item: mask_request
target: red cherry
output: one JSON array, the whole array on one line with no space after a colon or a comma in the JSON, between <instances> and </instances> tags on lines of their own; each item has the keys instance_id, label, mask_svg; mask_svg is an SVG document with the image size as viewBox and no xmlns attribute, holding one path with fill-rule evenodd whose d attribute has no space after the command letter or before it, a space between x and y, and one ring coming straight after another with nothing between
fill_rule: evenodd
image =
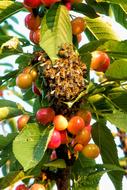
<instances>
[{"instance_id":1,"label":"red cherry","mask_svg":"<svg viewBox=\"0 0 127 190\"><path fill-rule=\"evenodd\" d=\"M28 188L23 184L21 184L17 186L15 190L28 190Z\"/></svg>"},{"instance_id":2,"label":"red cherry","mask_svg":"<svg viewBox=\"0 0 127 190\"><path fill-rule=\"evenodd\" d=\"M28 14L25 18L25 26L30 30L35 31L39 28L41 21L40 17L38 16L35 17L33 14L34 13L32 13Z\"/></svg>"},{"instance_id":3,"label":"red cherry","mask_svg":"<svg viewBox=\"0 0 127 190\"><path fill-rule=\"evenodd\" d=\"M59 147L61 143L61 136L59 131L55 129L54 130L53 132L50 140L48 146L49 149L55 149Z\"/></svg>"},{"instance_id":4,"label":"red cherry","mask_svg":"<svg viewBox=\"0 0 127 190\"><path fill-rule=\"evenodd\" d=\"M41 2L41 0L24 0L24 5L25 5L32 8L36 8L40 6Z\"/></svg>"},{"instance_id":5,"label":"red cherry","mask_svg":"<svg viewBox=\"0 0 127 190\"><path fill-rule=\"evenodd\" d=\"M86 128L84 129L89 130L87 131L91 133L92 127L90 124L84 127Z\"/></svg>"},{"instance_id":6,"label":"red cherry","mask_svg":"<svg viewBox=\"0 0 127 190\"><path fill-rule=\"evenodd\" d=\"M0 91L0 95L2 98L3 94L3 91L1 89Z\"/></svg>"},{"instance_id":7,"label":"red cherry","mask_svg":"<svg viewBox=\"0 0 127 190\"><path fill-rule=\"evenodd\" d=\"M67 126L68 131L74 135L78 134L78 132L82 130L85 126L85 123L83 119L79 116L75 116L71 118L68 124L68 128Z\"/></svg>"},{"instance_id":8,"label":"red cherry","mask_svg":"<svg viewBox=\"0 0 127 190\"><path fill-rule=\"evenodd\" d=\"M81 144L76 144L74 147L74 151L77 152L81 152L83 149L83 145Z\"/></svg>"},{"instance_id":9,"label":"red cherry","mask_svg":"<svg viewBox=\"0 0 127 190\"><path fill-rule=\"evenodd\" d=\"M50 159L51 161L57 159L56 151L54 149L51 154Z\"/></svg>"},{"instance_id":10,"label":"red cherry","mask_svg":"<svg viewBox=\"0 0 127 190\"><path fill-rule=\"evenodd\" d=\"M41 92L40 91L35 84L34 82L32 85L32 89L33 93L39 96L41 96Z\"/></svg>"},{"instance_id":11,"label":"red cherry","mask_svg":"<svg viewBox=\"0 0 127 190\"><path fill-rule=\"evenodd\" d=\"M60 131L63 130L65 130L67 128L68 124L68 122L66 118L62 115L58 115L56 116L55 116L53 121L54 125L55 128Z\"/></svg>"},{"instance_id":12,"label":"red cherry","mask_svg":"<svg viewBox=\"0 0 127 190\"><path fill-rule=\"evenodd\" d=\"M42 108L37 111L36 116L37 121L41 124L45 125L49 123L50 122L52 122L55 116L55 113L53 109L49 107L47 108Z\"/></svg>"},{"instance_id":13,"label":"red cherry","mask_svg":"<svg viewBox=\"0 0 127 190\"><path fill-rule=\"evenodd\" d=\"M43 4L48 7L49 7L55 3L61 1L59 0L41 0L42 4Z\"/></svg>"},{"instance_id":14,"label":"red cherry","mask_svg":"<svg viewBox=\"0 0 127 190\"><path fill-rule=\"evenodd\" d=\"M91 121L92 116L90 111L86 110L80 110L75 114L77 115L83 118L83 119L85 123L85 125L89 125Z\"/></svg>"},{"instance_id":15,"label":"red cherry","mask_svg":"<svg viewBox=\"0 0 127 190\"><path fill-rule=\"evenodd\" d=\"M60 131L61 139L61 144L68 144L68 140L69 142L67 132L66 130L62 130L64 131Z\"/></svg>"},{"instance_id":16,"label":"red cherry","mask_svg":"<svg viewBox=\"0 0 127 190\"><path fill-rule=\"evenodd\" d=\"M92 53L91 68L92 69L99 72L105 72L108 68L110 64L110 59L106 53L101 51L95 51L93 52Z\"/></svg>"},{"instance_id":17,"label":"red cherry","mask_svg":"<svg viewBox=\"0 0 127 190\"><path fill-rule=\"evenodd\" d=\"M74 140L76 144L77 143L84 145L87 145L91 138L91 135L89 131L85 128L83 128L76 136Z\"/></svg>"},{"instance_id":18,"label":"red cherry","mask_svg":"<svg viewBox=\"0 0 127 190\"><path fill-rule=\"evenodd\" d=\"M35 31L34 30L33 36L33 40L35 44L39 44L40 40L41 35L40 37L41 34L40 33L40 29L39 29Z\"/></svg>"},{"instance_id":19,"label":"red cherry","mask_svg":"<svg viewBox=\"0 0 127 190\"><path fill-rule=\"evenodd\" d=\"M69 2L68 1L65 5L69 12L71 9L71 3Z\"/></svg>"}]
</instances>

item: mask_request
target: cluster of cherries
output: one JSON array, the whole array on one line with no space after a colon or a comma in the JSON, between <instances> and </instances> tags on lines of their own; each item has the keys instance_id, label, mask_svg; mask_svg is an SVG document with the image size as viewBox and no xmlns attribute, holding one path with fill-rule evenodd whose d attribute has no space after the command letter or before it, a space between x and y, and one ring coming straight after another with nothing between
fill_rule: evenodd
<instances>
[{"instance_id":1,"label":"cluster of cherries","mask_svg":"<svg viewBox=\"0 0 127 190\"><path fill-rule=\"evenodd\" d=\"M40 40L40 29L41 19L40 15L36 13L34 15L34 9L37 8L41 5L43 5L47 7L48 8L55 3L61 1L59 0L28 0L24 0L24 5L30 13L25 17L25 25L30 31L29 37L31 41L35 44L39 44ZM72 29L72 34L77 36L78 43L79 42L80 42L82 38L81 35L82 32L84 31L86 24L83 18L81 17L77 17L71 21ZM64 0L63 2L69 11L71 8L71 4L76 3L74 2L79 3L80 1L78 0Z\"/></svg>"},{"instance_id":2,"label":"cluster of cherries","mask_svg":"<svg viewBox=\"0 0 127 190\"><path fill-rule=\"evenodd\" d=\"M67 118L62 115L55 115L55 113L53 109L49 107L45 108L41 108L37 111L36 115L36 119L39 124L47 126L51 123L53 124L54 128L53 132L52 133L51 138L48 144L48 148L53 150L56 149L62 144L70 145L74 150L74 152L82 152L85 157L90 158L95 158L99 155L100 151L97 145L95 144L88 144L91 138L91 130L92 128L90 124L91 118L91 114L89 111L85 110L80 110L73 116L68 121ZM24 115L19 118L17 122L19 130L23 130L22 129L29 120L29 116L28 115ZM69 134L71 134L71 137L69 137Z\"/></svg>"}]
</instances>

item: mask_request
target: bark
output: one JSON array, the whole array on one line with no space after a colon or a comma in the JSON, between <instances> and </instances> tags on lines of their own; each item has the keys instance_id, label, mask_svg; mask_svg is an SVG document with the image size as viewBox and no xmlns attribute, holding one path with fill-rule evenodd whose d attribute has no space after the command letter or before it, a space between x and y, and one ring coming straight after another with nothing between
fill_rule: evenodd
<instances>
[{"instance_id":1,"label":"bark","mask_svg":"<svg viewBox=\"0 0 127 190\"><path fill-rule=\"evenodd\" d=\"M70 167L68 167L64 169L59 169L57 173L57 177L56 181L57 187L58 190L69 190L70 188Z\"/></svg>"}]
</instances>

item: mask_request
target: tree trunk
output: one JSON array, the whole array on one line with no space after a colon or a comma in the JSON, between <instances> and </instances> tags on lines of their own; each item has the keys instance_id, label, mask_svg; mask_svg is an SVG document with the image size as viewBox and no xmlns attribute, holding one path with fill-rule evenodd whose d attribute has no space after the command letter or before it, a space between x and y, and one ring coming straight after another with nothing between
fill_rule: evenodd
<instances>
[{"instance_id":1,"label":"tree trunk","mask_svg":"<svg viewBox=\"0 0 127 190\"><path fill-rule=\"evenodd\" d=\"M58 176L56 180L57 188L59 190L69 190L70 188L70 167L68 167L64 169L59 169L57 173L57 177Z\"/></svg>"}]
</instances>

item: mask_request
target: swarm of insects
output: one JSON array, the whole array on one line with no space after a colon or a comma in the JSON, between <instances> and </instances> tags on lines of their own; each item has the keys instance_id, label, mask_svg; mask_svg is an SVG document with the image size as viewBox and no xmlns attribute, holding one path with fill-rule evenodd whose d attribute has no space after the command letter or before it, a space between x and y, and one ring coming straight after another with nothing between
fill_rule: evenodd
<instances>
[{"instance_id":1,"label":"swarm of insects","mask_svg":"<svg viewBox=\"0 0 127 190\"><path fill-rule=\"evenodd\" d=\"M80 59L77 52L75 51L74 50L73 46L71 45L64 44L60 49L58 53L58 59L53 64L52 62L48 56L46 56L46 54L42 52L40 58L39 56L40 61L39 68L40 76L42 75L44 78L46 82L48 89L48 94L47 94L50 98L53 97L62 101L69 101L75 98L80 92L84 90L85 86L85 81L84 79L86 71L86 66Z\"/></svg>"}]
</instances>

